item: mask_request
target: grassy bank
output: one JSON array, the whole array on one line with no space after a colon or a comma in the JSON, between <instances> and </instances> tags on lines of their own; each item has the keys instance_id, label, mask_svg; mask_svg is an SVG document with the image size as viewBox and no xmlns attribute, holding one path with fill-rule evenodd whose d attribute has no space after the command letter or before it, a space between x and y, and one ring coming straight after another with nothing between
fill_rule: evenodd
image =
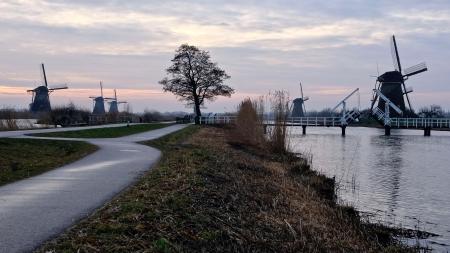
<instances>
[{"instance_id":1,"label":"grassy bank","mask_svg":"<svg viewBox=\"0 0 450 253\"><path fill-rule=\"evenodd\" d=\"M96 146L84 142L48 140L26 139L0 138L0 185L2 185L43 173L50 170L71 162L75 161L97 150Z\"/></svg>"},{"instance_id":2,"label":"grassy bank","mask_svg":"<svg viewBox=\"0 0 450 253\"><path fill-rule=\"evenodd\" d=\"M199 128L192 126L174 134L146 143L163 150L163 156L156 168L144 175L140 181L85 220L73 227L64 234L44 245L38 252L244 252L399 252L408 251L385 238L382 242L373 231L360 224L358 217L352 209L336 206L334 200L334 182L311 171L305 161L289 154L275 156L263 149L235 142L229 130L218 128Z\"/></svg>"},{"instance_id":3,"label":"grassy bank","mask_svg":"<svg viewBox=\"0 0 450 253\"><path fill-rule=\"evenodd\" d=\"M78 130L74 131L55 132L32 134L32 136L49 137L75 138L113 138L125 136L144 132L170 126L170 124L158 123L153 124L142 124L126 126L118 127L99 128L93 129Z\"/></svg>"}]
</instances>

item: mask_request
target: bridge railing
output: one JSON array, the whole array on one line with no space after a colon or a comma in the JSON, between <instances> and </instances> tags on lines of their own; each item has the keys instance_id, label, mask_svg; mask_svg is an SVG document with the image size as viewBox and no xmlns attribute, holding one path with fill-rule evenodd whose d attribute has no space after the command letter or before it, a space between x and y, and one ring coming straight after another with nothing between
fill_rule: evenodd
<instances>
[{"instance_id":1,"label":"bridge railing","mask_svg":"<svg viewBox=\"0 0 450 253\"><path fill-rule=\"evenodd\" d=\"M200 124L213 124L211 125L217 124L221 124L219 125L226 124L234 124L236 119L236 116L200 116L199 119Z\"/></svg>"},{"instance_id":2,"label":"bridge railing","mask_svg":"<svg viewBox=\"0 0 450 253\"><path fill-rule=\"evenodd\" d=\"M450 128L450 119L448 118L391 118L391 127L402 128L422 128L426 127L437 128Z\"/></svg>"},{"instance_id":3,"label":"bridge railing","mask_svg":"<svg viewBox=\"0 0 450 253\"><path fill-rule=\"evenodd\" d=\"M342 122L340 117L290 117L286 119L285 125L293 125L302 126L341 126ZM237 116L201 116L199 119L200 124L231 124L235 123ZM269 117L263 118L263 124L268 125L273 125L276 119Z\"/></svg>"},{"instance_id":4,"label":"bridge railing","mask_svg":"<svg viewBox=\"0 0 450 253\"><path fill-rule=\"evenodd\" d=\"M286 122L286 124L291 125L314 126L341 126L341 118L339 117L289 117Z\"/></svg>"}]
</instances>

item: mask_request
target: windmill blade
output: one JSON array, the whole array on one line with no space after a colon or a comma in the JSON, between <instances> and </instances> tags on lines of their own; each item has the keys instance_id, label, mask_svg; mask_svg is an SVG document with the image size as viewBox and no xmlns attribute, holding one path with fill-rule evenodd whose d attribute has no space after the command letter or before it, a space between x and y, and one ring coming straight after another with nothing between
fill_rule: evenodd
<instances>
[{"instance_id":1,"label":"windmill blade","mask_svg":"<svg viewBox=\"0 0 450 253\"><path fill-rule=\"evenodd\" d=\"M302 88L302 84L300 81L300 85L301 97L303 100L303 92Z\"/></svg>"},{"instance_id":2,"label":"windmill blade","mask_svg":"<svg viewBox=\"0 0 450 253\"><path fill-rule=\"evenodd\" d=\"M103 85L101 80L100 82L101 96L102 98L103 96Z\"/></svg>"},{"instance_id":3,"label":"windmill blade","mask_svg":"<svg viewBox=\"0 0 450 253\"><path fill-rule=\"evenodd\" d=\"M406 90L405 82L402 82L402 86L403 86L404 93L406 96L408 104L410 111L413 111L413 108L412 108L408 93L412 92L412 90L408 92L407 88Z\"/></svg>"},{"instance_id":4,"label":"windmill blade","mask_svg":"<svg viewBox=\"0 0 450 253\"><path fill-rule=\"evenodd\" d=\"M395 69L400 72L402 72L401 66L400 59L396 42L395 36L393 34L391 41L391 53Z\"/></svg>"},{"instance_id":5,"label":"windmill blade","mask_svg":"<svg viewBox=\"0 0 450 253\"><path fill-rule=\"evenodd\" d=\"M425 62L423 62L408 68L404 70L403 76L406 77L408 77L428 70Z\"/></svg>"},{"instance_id":6,"label":"windmill blade","mask_svg":"<svg viewBox=\"0 0 450 253\"><path fill-rule=\"evenodd\" d=\"M64 89L68 89L68 88L67 84L64 84L60 85L54 86L50 88L48 89L50 90L57 90Z\"/></svg>"},{"instance_id":7,"label":"windmill blade","mask_svg":"<svg viewBox=\"0 0 450 253\"><path fill-rule=\"evenodd\" d=\"M372 101L370 110L372 111L373 107L376 102L378 98L378 95L375 91L373 94L372 100L370 101ZM378 81L375 81L374 89L377 90L379 90L381 85ZM378 83L378 88L377 86Z\"/></svg>"},{"instance_id":8,"label":"windmill blade","mask_svg":"<svg viewBox=\"0 0 450 253\"><path fill-rule=\"evenodd\" d=\"M372 111L375 104L378 98L378 95L376 94L374 94L372 101L370 110Z\"/></svg>"},{"instance_id":9,"label":"windmill blade","mask_svg":"<svg viewBox=\"0 0 450 253\"><path fill-rule=\"evenodd\" d=\"M43 76L45 86L48 87L47 79L45 70L44 63L41 63L41 68Z\"/></svg>"},{"instance_id":10,"label":"windmill blade","mask_svg":"<svg viewBox=\"0 0 450 253\"><path fill-rule=\"evenodd\" d=\"M306 95L303 99L303 101L308 101L309 99L308 95L307 97Z\"/></svg>"},{"instance_id":11,"label":"windmill blade","mask_svg":"<svg viewBox=\"0 0 450 253\"><path fill-rule=\"evenodd\" d=\"M49 91L60 90L64 89L68 89L68 87L60 87L56 88L52 88L48 89Z\"/></svg>"}]
</instances>

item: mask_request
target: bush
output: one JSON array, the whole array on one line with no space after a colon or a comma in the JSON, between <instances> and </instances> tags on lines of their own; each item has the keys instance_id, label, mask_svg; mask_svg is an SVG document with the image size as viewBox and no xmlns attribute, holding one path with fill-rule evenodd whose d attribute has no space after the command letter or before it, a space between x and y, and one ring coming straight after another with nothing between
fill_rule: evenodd
<instances>
[{"instance_id":1,"label":"bush","mask_svg":"<svg viewBox=\"0 0 450 253\"><path fill-rule=\"evenodd\" d=\"M262 119L262 114L260 114L263 110L262 103L255 102L248 98L241 102L239 106L238 112L235 124L234 141L252 145L260 146L265 144L264 129Z\"/></svg>"}]
</instances>

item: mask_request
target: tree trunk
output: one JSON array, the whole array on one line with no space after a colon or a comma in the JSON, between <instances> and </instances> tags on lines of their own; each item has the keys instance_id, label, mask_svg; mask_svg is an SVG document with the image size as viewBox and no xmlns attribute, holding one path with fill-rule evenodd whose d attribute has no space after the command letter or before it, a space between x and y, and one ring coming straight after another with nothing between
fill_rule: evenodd
<instances>
[{"instance_id":1,"label":"tree trunk","mask_svg":"<svg viewBox=\"0 0 450 253\"><path fill-rule=\"evenodd\" d=\"M197 96L194 96L194 100L195 112L196 116L195 114L195 123L196 125L200 124L200 119L201 113L200 108L200 104L199 100Z\"/></svg>"}]
</instances>

